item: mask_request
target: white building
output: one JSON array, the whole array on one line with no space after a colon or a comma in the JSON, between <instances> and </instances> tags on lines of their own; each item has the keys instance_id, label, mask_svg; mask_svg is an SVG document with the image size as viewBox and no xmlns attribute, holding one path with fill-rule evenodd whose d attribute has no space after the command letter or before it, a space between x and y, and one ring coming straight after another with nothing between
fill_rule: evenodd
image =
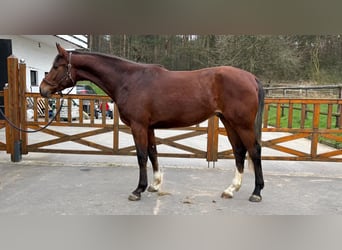
<instances>
[{"instance_id":1,"label":"white building","mask_svg":"<svg viewBox=\"0 0 342 250\"><path fill-rule=\"evenodd\" d=\"M87 36L83 35L0 35L0 39L6 39L11 40L12 48L12 54L20 60L24 60L27 68L26 77L27 92L39 92L39 84L51 67L54 59L57 54L56 43L60 43L65 49L84 49L88 48L88 41Z\"/></svg>"}]
</instances>

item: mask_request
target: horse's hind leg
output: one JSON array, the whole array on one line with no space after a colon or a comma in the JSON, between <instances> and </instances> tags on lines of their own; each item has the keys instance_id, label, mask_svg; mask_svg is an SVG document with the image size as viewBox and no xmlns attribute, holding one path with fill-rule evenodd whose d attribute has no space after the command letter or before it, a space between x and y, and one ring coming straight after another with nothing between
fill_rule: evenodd
<instances>
[{"instance_id":1,"label":"horse's hind leg","mask_svg":"<svg viewBox=\"0 0 342 250\"><path fill-rule=\"evenodd\" d=\"M260 202L262 199L261 195L261 191L264 187L264 182L262 170L261 159L261 146L259 142L257 141L254 129L242 129L240 128L238 133L240 137L247 149L249 156L250 157L253 164L255 176L255 187L253 192L249 199L250 201L255 202Z\"/></svg>"},{"instance_id":2,"label":"horse's hind leg","mask_svg":"<svg viewBox=\"0 0 342 250\"><path fill-rule=\"evenodd\" d=\"M249 150L249 154L251 159L253 163L255 175L255 188L252 194L249 199L249 201L254 202L259 202L262 200L261 191L264 187L264 183L262 170L261 161L261 145L257 142L255 142L254 147Z\"/></svg>"},{"instance_id":3,"label":"horse's hind leg","mask_svg":"<svg viewBox=\"0 0 342 250\"><path fill-rule=\"evenodd\" d=\"M150 160L152 164L153 172L153 182L149 185L148 190L150 192L157 192L159 189L161 185L162 181L162 174L159 169L159 166L157 156L157 150L156 146L154 130L153 129L149 129L148 132L148 155Z\"/></svg>"},{"instance_id":4,"label":"horse's hind leg","mask_svg":"<svg viewBox=\"0 0 342 250\"><path fill-rule=\"evenodd\" d=\"M232 146L235 159L236 166L235 175L232 181L232 183L228 188L224 190L221 196L223 198L231 198L234 196L234 192L240 191L239 190L241 186L244 168L244 166L245 156L247 151L241 140L238 135L229 125L224 119L221 119L225 127L228 134L228 138Z\"/></svg>"}]
</instances>

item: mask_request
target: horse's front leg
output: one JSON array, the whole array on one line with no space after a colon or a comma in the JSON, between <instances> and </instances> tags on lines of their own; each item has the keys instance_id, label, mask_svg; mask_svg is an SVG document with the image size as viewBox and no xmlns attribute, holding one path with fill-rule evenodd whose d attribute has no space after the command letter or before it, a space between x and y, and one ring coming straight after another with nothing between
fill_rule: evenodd
<instances>
[{"instance_id":1,"label":"horse's front leg","mask_svg":"<svg viewBox=\"0 0 342 250\"><path fill-rule=\"evenodd\" d=\"M140 125L135 125L131 127L136 149L138 162L139 166L139 180L137 188L136 188L128 198L129 200L133 201L137 201L141 199L141 193L145 191L148 185L147 174L147 169L148 147L148 129Z\"/></svg>"},{"instance_id":2,"label":"horse's front leg","mask_svg":"<svg viewBox=\"0 0 342 250\"><path fill-rule=\"evenodd\" d=\"M150 160L152 164L153 172L153 182L149 185L148 190L150 192L155 192L159 191L160 187L162 183L162 174L159 169L159 166L157 156L157 149L155 139L154 129L149 129L148 132L148 155Z\"/></svg>"}]
</instances>

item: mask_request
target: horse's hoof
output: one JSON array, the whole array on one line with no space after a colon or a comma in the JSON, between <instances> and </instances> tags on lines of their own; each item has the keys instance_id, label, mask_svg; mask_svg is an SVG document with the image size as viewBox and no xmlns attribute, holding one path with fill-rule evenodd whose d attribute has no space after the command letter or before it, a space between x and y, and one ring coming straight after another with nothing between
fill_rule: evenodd
<instances>
[{"instance_id":1,"label":"horse's hoof","mask_svg":"<svg viewBox=\"0 0 342 250\"><path fill-rule=\"evenodd\" d=\"M227 193L228 192L224 192L221 194L221 198L228 199L229 199L233 198L233 194Z\"/></svg>"},{"instance_id":2,"label":"horse's hoof","mask_svg":"<svg viewBox=\"0 0 342 250\"><path fill-rule=\"evenodd\" d=\"M152 185L150 185L147 190L149 192L158 192L159 189L156 187Z\"/></svg>"},{"instance_id":3,"label":"horse's hoof","mask_svg":"<svg viewBox=\"0 0 342 250\"><path fill-rule=\"evenodd\" d=\"M261 202L262 201L262 197L257 195L251 195L249 199L250 202Z\"/></svg>"},{"instance_id":4,"label":"horse's hoof","mask_svg":"<svg viewBox=\"0 0 342 250\"><path fill-rule=\"evenodd\" d=\"M128 200L133 201L137 201L141 200L141 196L140 195L136 195L132 193L132 194L129 195Z\"/></svg>"}]
</instances>

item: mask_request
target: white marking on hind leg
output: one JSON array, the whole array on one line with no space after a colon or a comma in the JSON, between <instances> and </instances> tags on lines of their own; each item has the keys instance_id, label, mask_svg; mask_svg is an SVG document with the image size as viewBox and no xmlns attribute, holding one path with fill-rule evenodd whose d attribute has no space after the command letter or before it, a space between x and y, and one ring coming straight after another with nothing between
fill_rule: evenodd
<instances>
[{"instance_id":1,"label":"white marking on hind leg","mask_svg":"<svg viewBox=\"0 0 342 250\"><path fill-rule=\"evenodd\" d=\"M158 171L154 172L153 177L153 183L151 183L148 189L149 192L157 192L159 190L162 183L163 175L160 171L159 169Z\"/></svg>"},{"instance_id":2,"label":"white marking on hind leg","mask_svg":"<svg viewBox=\"0 0 342 250\"><path fill-rule=\"evenodd\" d=\"M253 162L248 152L247 154L248 168L250 171L254 173L254 171L255 171Z\"/></svg>"},{"instance_id":3,"label":"white marking on hind leg","mask_svg":"<svg viewBox=\"0 0 342 250\"><path fill-rule=\"evenodd\" d=\"M243 173L240 173L236 168L235 173L235 175L232 181L232 184L226 189L224 191L221 196L223 198L232 198L234 196L234 192L240 191L239 190L241 186L242 182Z\"/></svg>"}]
</instances>

